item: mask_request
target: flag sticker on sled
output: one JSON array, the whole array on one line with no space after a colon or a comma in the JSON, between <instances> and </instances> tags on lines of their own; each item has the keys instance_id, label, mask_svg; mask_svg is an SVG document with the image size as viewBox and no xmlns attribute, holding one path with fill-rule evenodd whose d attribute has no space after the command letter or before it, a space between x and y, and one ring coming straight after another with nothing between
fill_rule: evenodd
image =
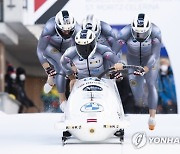
<instances>
[{"instance_id":1,"label":"flag sticker on sled","mask_svg":"<svg viewBox=\"0 0 180 154\"><path fill-rule=\"evenodd\" d=\"M93 102L89 102L91 103L88 103L82 106L80 110L82 111L80 112L102 112L103 110L103 106L100 104Z\"/></svg>"},{"instance_id":2,"label":"flag sticker on sled","mask_svg":"<svg viewBox=\"0 0 180 154\"><path fill-rule=\"evenodd\" d=\"M97 122L97 119L87 119L87 123L92 122Z\"/></svg>"}]
</instances>

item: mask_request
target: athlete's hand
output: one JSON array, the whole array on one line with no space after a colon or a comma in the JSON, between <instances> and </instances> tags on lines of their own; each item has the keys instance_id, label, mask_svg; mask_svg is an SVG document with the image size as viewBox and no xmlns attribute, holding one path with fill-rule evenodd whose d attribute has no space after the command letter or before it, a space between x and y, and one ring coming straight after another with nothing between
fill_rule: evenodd
<instances>
[{"instance_id":1,"label":"athlete's hand","mask_svg":"<svg viewBox=\"0 0 180 154\"><path fill-rule=\"evenodd\" d=\"M110 79L118 79L123 80L123 78L122 73L118 72L114 72L110 73Z\"/></svg>"},{"instance_id":2,"label":"athlete's hand","mask_svg":"<svg viewBox=\"0 0 180 154\"><path fill-rule=\"evenodd\" d=\"M135 70L134 73L134 75L144 76L145 72L144 70Z\"/></svg>"},{"instance_id":3,"label":"athlete's hand","mask_svg":"<svg viewBox=\"0 0 180 154\"><path fill-rule=\"evenodd\" d=\"M121 63L116 63L114 66L114 67L116 71L119 70L123 70L123 64Z\"/></svg>"},{"instance_id":4,"label":"athlete's hand","mask_svg":"<svg viewBox=\"0 0 180 154\"><path fill-rule=\"evenodd\" d=\"M56 72L53 68L49 67L48 66L45 70L47 75L50 76L55 76L57 73Z\"/></svg>"},{"instance_id":5,"label":"athlete's hand","mask_svg":"<svg viewBox=\"0 0 180 154\"><path fill-rule=\"evenodd\" d=\"M70 92L71 92L74 85L76 81L76 79L72 79L70 82Z\"/></svg>"},{"instance_id":6,"label":"athlete's hand","mask_svg":"<svg viewBox=\"0 0 180 154\"><path fill-rule=\"evenodd\" d=\"M150 69L146 66L144 66L144 70L146 74L149 70Z\"/></svg>"},{"instance_id":7,"label":"athlete's hand","mask_svg":"<svg viewBox=\"0 0 180 154\"><path fill-rule=\"evenodd\" d=\"M77 73L77 69L75 65L73 65L72 68L73 72L76 73Z\"/></svg>"},{"instance_id":8,"label":"athlete's hand","mask_svg":"<svg viewBox=\"0 0 180 154\"><path fill-rule=\"evenodd\" d=\"M50 85L53 86L54 86L54 77L49 75L48 74L48 78L46 82Z\"/></svg>"},{"instance_id":9,"label":"athlete's hand","mask_svg":"<svg viewBox=\"0 0 180 154\"><path fill-rule=\"evenodd\" d=\"M48 74L48 78L44 86L44 88L43 88L45 93L48 94L52 89L54 85L54 77L49 75Z\"/></svg>"},{"instance_id":10,"label":"athlete's hand","mask_svg":"<svg viewBox=\"0 0 180 154\"><path fill-rule=\"evenodd\" d=\"M68 74L68 78L71 80L76 79L75 75L73 74L69 75Z\"/></svg>"}]
</instances>

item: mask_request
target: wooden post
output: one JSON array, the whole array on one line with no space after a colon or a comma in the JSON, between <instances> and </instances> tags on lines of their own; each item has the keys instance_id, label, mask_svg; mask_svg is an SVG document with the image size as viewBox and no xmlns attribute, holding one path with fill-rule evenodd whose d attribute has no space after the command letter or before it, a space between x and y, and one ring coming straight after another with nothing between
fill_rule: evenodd
<instances>
[{"instance_id":1,"label":"wooden post","mask_svg":"<svg viewBox=\"0 0 180 154\"><path fill-rule=\"evenodd\" d=\"M4 92L5 80L4 81L5 77L5 51L4 46L0 41L0 92Z\"/></svg>"}]
</instances>

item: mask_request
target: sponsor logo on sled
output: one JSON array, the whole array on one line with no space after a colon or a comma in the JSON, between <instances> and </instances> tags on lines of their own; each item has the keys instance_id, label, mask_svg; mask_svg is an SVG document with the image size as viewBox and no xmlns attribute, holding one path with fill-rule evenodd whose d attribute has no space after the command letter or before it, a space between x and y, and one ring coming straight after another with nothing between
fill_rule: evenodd
<instances>
[{"instance_id":1,"label":"sponsor logo on sled","mask_svg":"<svg viewBox=\"0 0 180 154\"><path fill-rule=\"evenodd\" d=\"M94 102L89 102L91 103L88 103L82 106L80 110L82 111L80 112L102 112L103 110L103 106L99 104Z\"/></svg>"}]
</instances>

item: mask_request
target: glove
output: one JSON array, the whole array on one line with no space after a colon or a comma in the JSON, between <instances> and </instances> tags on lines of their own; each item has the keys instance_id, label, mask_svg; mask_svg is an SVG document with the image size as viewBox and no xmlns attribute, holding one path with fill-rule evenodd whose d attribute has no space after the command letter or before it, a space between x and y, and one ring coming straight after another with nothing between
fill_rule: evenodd
<instances>
[{"instance_id":1,"label":"glove","mask_svg":"<svg viewBox=\"0 0 180 154\"><path fill-rule=\"evenodd\" d=\"M51 90L53 87L53 85L51 85L48 83L45 84L43 89L45 94L48 94Z\"/></svg>"},{"instance_id":2,"label":"glove","mask_svg":"<svg viewBox=\"0 0 180 154\"><path fill-rule=\"evenodd\" d=\"M144 76L145 72L144 70L135 70L134 73L134 75Z\"/></svg>"},{"instance_id":3,"label":"glove","mask_svg":"<svg viewBox=\"0 0 180 154\"><path fill-rule=\"evenodd\" d=\"M118 72L112 72L110 75L110 79L118 79L123 80L123 78L122 73Z\"/></svg>"},{"instance_id":4,"label":"glove","mask_svg":"<svg viewBox=\"0 0 180 154\"><path fill-rule=\"evenodd\" d=\"M53 68L49 67L48 66L45 70L47 75L51 76L55 76L57 74L55 70Z\"/></svg>"}]
</instances>

